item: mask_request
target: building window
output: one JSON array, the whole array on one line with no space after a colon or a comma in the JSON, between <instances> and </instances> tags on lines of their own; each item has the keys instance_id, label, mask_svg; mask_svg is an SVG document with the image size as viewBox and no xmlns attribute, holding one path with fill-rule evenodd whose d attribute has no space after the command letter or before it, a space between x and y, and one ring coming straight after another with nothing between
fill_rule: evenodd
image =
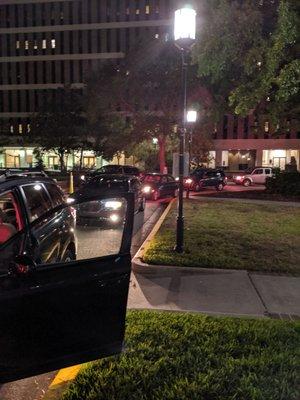
<instances>
[{"instance_id":1,"label":"building window","mask_svg":"<svg viewBox=\"0 0 300 400\"><path fill-rule=\"evenodd\" d=\"M267 120L264 125L264 128L265 132L269 132L269 123Z\"/></svg>"},{"instance_id":2,"label":"building window","mask_svg":"<svg viewBox=\"0 0 300 400\"><path fill-rule=\"evenodd\" d=\"M27 132L29 133L31 128L29 122L27 125Z\"/></svg>"},{"instance_id":3,"label":"building window","mask_svg":"<svg viewBox=\"0 0 300 400\"><path fill-rule=\"evenodd\" d=\"M14 133L14 126L12 125L10 125L10 133Z\"/></svg>"},{"instance_id":4,"label":"building window","mask_svg":"<svg viewBox=\"0 0 300 400\"><path fill-rule=\"evenodd\" d=\"M150 14L150 7L151 6L147 5L145 7L145 14L148 15Z\"/></svg>"},{"instance_id":5,"label":"building window","mask_svg":"<svg viewBox=\"0 0 300 400\"><path fill-rule=\"evenodd\" d=\"M25 40L25 50L28 50L29 48L29 44L28 40Z\"/></svg>"},{"instance_id":6,"label":"building window","mask_svg":"<svg viewBox=\"0 0 300 400\"><path fill-rule=\"evenodd\" d=\"M43 39L42 42L42 49L46 49L47 47L47 43L46 39Z\"/></svg>"},{"instance_id":7,"label":"building window","mask_svg":"<svg viewBox=\"0 0 300 400\"><path fill-rule=\"evenodd\" d=\"M56 45L56 40L55 39L51 39L51 48L54 49L55 49Z\"/></svg>"},{"instance_id":8,"label":"building window","mask_svg":"<svg viewBox=\"0 0 300 400\"><path fill-rule=\"evenodd\" d=\"M34 40L34 50L37 50L38 48L38 44L37 40Z\"/></svg>"},{"instance_id":9,"label":"building window","mask_svg":"<svg viewBox=\"0 0 300 400\"><path fill-rule=\"evenodd\" d=\"M23 130L22 124L18 124L18 130L19 134L22 134Z\"/></svg>"},{"instance_id":10,"label":"building window","mask_svg":"<svg viewBox=\"0 0 300 400\"><path fill-rule=\"evenodd\" d=\"M20 42L18 39L16 42L16 49L18 49L19 51L20 47Z\"/></svg>"}]
</instances>

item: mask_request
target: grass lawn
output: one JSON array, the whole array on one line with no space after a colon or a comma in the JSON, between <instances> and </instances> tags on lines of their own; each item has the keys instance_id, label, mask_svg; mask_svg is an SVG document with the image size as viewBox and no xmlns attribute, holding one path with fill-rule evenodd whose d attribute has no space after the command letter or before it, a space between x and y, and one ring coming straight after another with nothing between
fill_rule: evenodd
<instances>
[{"instance_id":1,"label":"grass lawn","mask_svg":"<svg viewBox=\"0 0 300 400\"><path fill-rule=\"evenodd\" d=\"M126 348L122 355L87 364L64 394L62 400L217 400L299 400L299 376L296 371L300 364L300 324L269 320L238 319L228 318L217 318L188 313L169 313L145 311L133 311L127 313Z\"/></svg>"},{"instance_id":2,"label":"grass lawn","mask_svg":"<svg viewBox=\"0 0 300 400\"><path fill-rule=\"evenodd\" d=\"M255 271L287 272L299 275L300 271L300 208L274 205L249 204L240 202L212 201L207 202L195 200L185 201L184 211L185 219L185 236L184 253L180 254L174 252L176 221L176 203L174 205L156 236L144 255L143 259L146 263L162 265L170 265L217 268L244 269Z\"/></svg>"}]
</instances>

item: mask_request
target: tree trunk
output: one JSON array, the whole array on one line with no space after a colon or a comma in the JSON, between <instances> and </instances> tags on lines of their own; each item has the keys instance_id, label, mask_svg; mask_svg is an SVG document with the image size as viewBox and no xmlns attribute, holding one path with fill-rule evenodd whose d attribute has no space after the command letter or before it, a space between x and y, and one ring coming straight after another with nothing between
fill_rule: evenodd
<instances>
[{"instance_id":1,"label":"tree trunk","mask_svg":"<svg viewBox=\"0 0 300 400\"><path fill-rule=\"evenodd\" d=\"M166 140L165 136L161 135L160 135L158 139L159 151L158 157L159 161L159 165L160 173L165 173L166 168L165 151Z\"/></svg>"},{"instance_id":2,"label":"tree trunk","mask_svg":"<svg viewBox=\"0 0 300 400\"><path fill-rule=\"evenodd\" d=\"M83 146L80 151L80 169L82 169L83 157Z\"/></svg>"},{"instance_id":3,"label":"tree trunk","mask_svg":"<svg viewBox=\"0 0 300 400\"><path fill-rule=\"evenodd\" d=\"M59 154L60 168L61 172L65 171L64 155L64 150L59 150Z\"/></svg>"}]
</instances>

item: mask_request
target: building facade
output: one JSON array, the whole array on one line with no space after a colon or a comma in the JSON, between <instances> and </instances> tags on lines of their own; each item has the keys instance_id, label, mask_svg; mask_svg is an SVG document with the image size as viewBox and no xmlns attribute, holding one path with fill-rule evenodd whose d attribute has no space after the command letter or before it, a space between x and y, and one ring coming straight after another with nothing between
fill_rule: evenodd
<instances>
[{"instance_id":1,"label":"building facade","mask_svg":"<svg viewBox=\"0 0 300 400\"><path fill-rule=\"evenodd\" d=\"M117 63L143 37L157 38L167 34L171 35L173 11L176 4L175 0L4 0L0 0L0 131L9 133L10 138L9 143L0 143L0 168L27 167L34 165L35 161L32 147L17 145L25 134L29 137L32 114L38 112L49 92L55 98L56 89L68 85L75 91L83 92L86 79L92 71L98 69L103 60L113 60ZM221 166L231 170L237 170L257 165L271 165L283 168L288 163L296 161L298 169L300 164L300 133L295 130L292 121L290 129L275 136L271 134L271 129L266 120L262 135L258 130L256 117L238 118L230 115L225 117L215 131L212 152L212 166ZM103 160L90 152L84 152L82 163L86 166L102 166ZM48 153L44 158L45 167L52 169L58 168L59 163L57 155ZM80 156L75 153L66 160L68 167L78 164Z\"/></svg>"}]
</instances>

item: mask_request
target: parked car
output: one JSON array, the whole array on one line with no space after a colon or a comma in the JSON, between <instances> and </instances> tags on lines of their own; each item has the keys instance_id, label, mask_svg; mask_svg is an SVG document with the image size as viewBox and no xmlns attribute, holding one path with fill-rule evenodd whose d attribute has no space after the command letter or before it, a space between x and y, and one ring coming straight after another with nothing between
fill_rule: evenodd
<instances>
[{"instance_id":1,"label":"parked car","mask_svg":"<svg viewBox=\"0 0 300 400\"><path fill-rule=\"evenodd\" d=\"M143 180L143 192L147 199L158 200L159 198L167 196L171 196L176 197L178 189L178 184L172 175L165 174L153 173L149 173L144 175Z\"/></svg>"},{"instance_id":2,"label":"parked car","mask_svg":"<svg viewBox=\"0 0 300 400\"><path fill-rule=\"evenodd\" d=\"M117 175L115 174L128 175L139 176L140 172L138 168L133 166L127 165L121 165L109 164L95 170L90 170L90 172L86 172L82 174L81 175L80 177L82 181L87 181L95 176L105 174L105 175L110 174Z\"/></svg>"},{"instance_id":3,"label":"parked car","mask_svg":"<svg viewBox=\"0 0 300 400\"><path fill-rule=\"evenodd\" d=\"M93 177L76 192L71 195L69 199L73 199L75 200L82 199L93 194L98 194L109 191L111 198L109 201L95 201L80 205L77 211L76 218L76 224L81 225L87 223L92 220L95 223L99 223L103 222L111 224L117 224L123 220L124 208L124 204L119 199L120 195L124 193L134 193L134 212L136 213L144 211L145 205L145 198L140 180L136 176L126 175L113 175L101 174Z\"/></svg>"},{"instance_id":4,"label":"parked car","mask_svg":"<svg viewBox=\"0 0 300 400\"><path fill-rule=\"evenodd\" d=\"M266 178L268 177L272 177L273 175L273 169L270 167L256 167L256 168L244 172L244 173L236 175L233 176L233 181L238 185L243 185L247 187L253 184L259 184L264 185L266 182Z\"/></svg>"},{"instance_id":5,"label":"parked car","mask_svg":"<svg viewBox=\"0 0 300 400\"><path fill-rule=\"evenodd\" d=\"M76 259L76 243L74 233L74 216L69 208L59 211L50 217L48 215L49 211L65 203L65 198L63 193L53 180L42 176L36 177L18 174L7 176L0 184L0 245L6 243L19 232L24 232L20 237L19 247L7 247L5 251L1 251L0 256L0 270L7 269L7 261L8 253L11 257L20 253L25 254L38 264L53 262L72 260ZM40 223L36 223L30 230L28 225L40 219Z\"/></svg>"},{"instance_id":6,"label":"parked car","mask_svg":"<svg viewBox=\"0 0 300 400\"><path fill-rule=\"evenodd\" d=\"M215 187L216 190L221 191L227 183L227 178L223 170L219 169L215 169L199 168L192 172L190 176L185 178L184 183L184 187L189 190L199 192L202 188L209 187Z\"/></svg>"}]
</instances>

